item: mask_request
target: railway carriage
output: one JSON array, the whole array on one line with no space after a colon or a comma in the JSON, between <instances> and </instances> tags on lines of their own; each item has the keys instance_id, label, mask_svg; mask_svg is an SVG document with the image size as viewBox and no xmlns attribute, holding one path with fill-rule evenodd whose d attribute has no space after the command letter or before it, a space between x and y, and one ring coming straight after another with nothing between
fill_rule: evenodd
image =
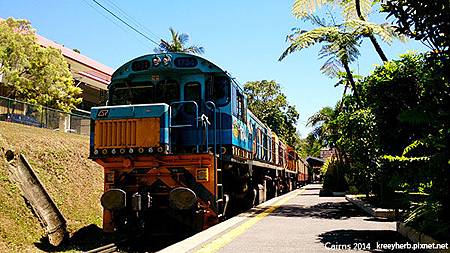
<instances>
[{"instance_id":1,"label":"railway carriage","mask_svg":"<svg viewBox=\"0 0 450 253\"><path fill-rule=\"evenodd\" d=\"M108 87L109 95L108 105L92 108L90 158L103 166L105 179L101 203L104 208L103 227L105 231L144 229L156 233L194 232L210 227L226 217L294 188L298 179L299 158L293 149L283 144L275 134L247 109L247 102L242 88L228 73L209 61L197 56L181 53L148 54L132 60L116 70Z\"/></svg>"}]
</instances>

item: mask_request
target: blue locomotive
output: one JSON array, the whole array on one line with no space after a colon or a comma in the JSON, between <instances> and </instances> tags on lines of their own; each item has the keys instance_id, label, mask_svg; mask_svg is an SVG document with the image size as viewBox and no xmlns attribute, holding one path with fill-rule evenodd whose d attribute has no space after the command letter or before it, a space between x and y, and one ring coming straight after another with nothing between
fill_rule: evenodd
<instances>
[{"instance_id":1,"label":"blue locomotive","mask_svg":"<svg viewBox=\"0 0 450 253\"><path fill-rule=\"evenodd\" d=\"M108 89L109 95L107 106L92 108L90 158L103 166L105 175L104 192L100 202L104 208L103 229L108 232L133 228L144 228L155 232L174 233L202 230L215 224L225 217L241 211L294 188L300 180L305 181L307 171L295 151L286 145L265 125L247 109L247 100L241 87L228 73L204 58L184 53L164 53L141 56L126 63L115 71Z\"/></svg>"}]
</instances>

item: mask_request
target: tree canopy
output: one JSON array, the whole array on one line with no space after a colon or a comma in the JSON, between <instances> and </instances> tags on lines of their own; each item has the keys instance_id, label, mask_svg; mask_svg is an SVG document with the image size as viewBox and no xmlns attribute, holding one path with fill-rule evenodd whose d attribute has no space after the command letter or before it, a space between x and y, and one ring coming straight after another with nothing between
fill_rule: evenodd
<instances>
[{"instance_id":1,"label":"tree canopy","mask_svg":"<svg viewBox=\"0 0 450 253\"><path fill-rule=\"evenodd\" d=\"M177 31L170 27L169 30L171 34L171 40L172 41L168 42L162 39L158 47L154 49L155 54L156 53L173 52L180 52L196 54L203 54L205 50L204 49L203 47L194 45L190 46L186 46L186 44L189 40L189 35L185 33L181 33L181 34Z\"/></svg>"},{"instance_id":2,"label":"tree canopy","mask_svg":"<svg viewBox=\"0 0 450 253\"><path fill-rule=\"evenodd\" d=\"M73 79L67 64L59 50L52 48L44 48L37 44L34 31L28 21L24 20L16 20L9 18L0 22L0 72L3 76L0 86L0 90L3 95L7 97L67 111L74 109L76 105L81 102L81 98L78 98L81 93L81 89L73 85Z\"/></svg>"},{"instance_id":3,"label":"tree canopy","mask_svg":"<svg viewBox=\"0 0 450 253\"><path fill-rule=\"evenodd\" d=\"M247 82L244 86L244 92L246 93L248 100L248 107L261 121L267 125L282 139L289 145L295 148L297 148L299 144L299 137L296 130L296 124L300 115L294 106L289 104L285 95L282 93L280 85L275 81L262 80L260 81Z\"/></svg>"},{"instance_id":4,"label":"tree canopy","mask_svg":"<svg viewBox=\"0 0 450 253\"><path fill-rule=\"evenodd\" d=\"M392 0L388 1L383 1L383 11L388 12L390 16L394 16L398 31L414 39L420 40L426 43L432 49L440 51L448 51L450 48L450 24L449 20L450 2L446 0L423 1L419 0Z\"/></svg>"},{"instance_id":5,"label":"tree canopy","mask_svg":"<svg viewBox=\"0 0 450 253\"><path fill-rule=\"evenodd\" d=\"M425 43L429 46L430 52L419 54L404 54L398 59L384 62L373 70L371 74L353 81L350 87L358 93L344 94L342 100L335 108L325 107L310 118L308 123L316 128L304 143L306 150L314 152L315 141L322 140L322 145L336 148L338 154L327 162L325 168L340 172L325 174L324 187L336 187L336 182L348 182L353 192L372 194L378 203L396 202L397 207L408 211L406 221L417 228L445 241L450 233L450 162L449 158L450 128L450 115L447 108L450 103L450 62L448 32L449 23L447 18L450 5L448 1L427 2L414 0L393 0L383 2L384 11L396 18L397 32ZM324 43L328 47L336 43L323 35L329 36L331 27L317 31L312 30L298 33L291 43L290 49L299 50L316 43ZM294 5L294 9L305 16L314 17L314 21L322 21L308 12L314 10L319 6L330 3L344 5L375 1L334 1L324 0L318 1L296 0L302 7ZM341 84L347 85L350 76L339 74ZM338 176L344 175L345 181L336 180ZM411 202L410 196L420 196ZM402 201L398 201L399 194L403 196ZM356 22L366 22L360 18Z\"/></svg>"}]
</instances>

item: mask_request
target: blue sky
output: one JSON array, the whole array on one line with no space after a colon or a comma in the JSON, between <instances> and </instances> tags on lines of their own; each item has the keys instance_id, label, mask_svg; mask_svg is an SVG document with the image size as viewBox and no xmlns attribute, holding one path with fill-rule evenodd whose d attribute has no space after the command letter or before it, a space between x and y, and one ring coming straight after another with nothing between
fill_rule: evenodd
<instances>
[{"instance_id":1,"label":"blue sky","mask_svg":"<svg viewBox=\"0 0 450 253\"><path fill-rule=\"evenodd\" d=\"M175 0L156 1L152 0L142 1L96 0L128 21L131 17L146 28L138 28L156 42L161 38L169 38L169 27L189 34L191 44L200 45L206 49L204 57L217 64L232 74L242 84L248 81L263 80L275 80L280 83L290 103L295 105L300 114L298 129L304 138L310 130L305 125L307 118L325 106L333 106L342 94L342 89L333 87L336 81L327 77L319 72L324 60L318 60L317 53L320 48L316 46L289 56L282 62L278 62L279 56L288 45L285 41L286 36L294 26L309 30L310 26L294 18L291 14L292 1L255 0L249 1L230 0L226 1L196 0L189 1ZM141 55L153 52L154 44L131 30L102 9L91 0L68 1L54 0L18 0L12 1L0 0L0 17L5 18L11 17L30 20L39 34L67 47L80 49L81 53L115 69L131 59ZM381 61L369 42L364 42L361 46L361 57L351 68L360 74L365 76ZM395 59L408 50L423 51L427 48L415 41L404 43L396 42L391 46L381 44L389 59ZM384 16L376 15L372 20L383 23ZM113 4L121 8L130 18L114 8Z\"/></svg>"}]
</instances>

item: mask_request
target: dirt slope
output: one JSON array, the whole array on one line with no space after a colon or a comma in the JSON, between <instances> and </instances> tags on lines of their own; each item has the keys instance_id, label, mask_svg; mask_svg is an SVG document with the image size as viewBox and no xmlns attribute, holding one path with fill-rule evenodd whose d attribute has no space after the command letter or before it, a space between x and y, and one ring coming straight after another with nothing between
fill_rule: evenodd
<instances>
[{"instance_id":1,"label":"dirt slope","mask_svg":"<svg viewBox=\"0 0 450 253\"><path fill-rule=\"evenodd\" d=\"M0 122L0 252L15 252L24 251L35 252L42 248L40 241L45 234L38 221L27 206L21 194L21 190L13 180L8 170L7 164L3 154L8 148L24 154L35 170L39 178L66 218L69 232L73 233L91 224L101 227L101 219L102 211L99 201L103 188L103 173L101 167L88 159L89 137L73 134L65 133L25 126L13 123Z\"/></svg>"}]
</instances>

